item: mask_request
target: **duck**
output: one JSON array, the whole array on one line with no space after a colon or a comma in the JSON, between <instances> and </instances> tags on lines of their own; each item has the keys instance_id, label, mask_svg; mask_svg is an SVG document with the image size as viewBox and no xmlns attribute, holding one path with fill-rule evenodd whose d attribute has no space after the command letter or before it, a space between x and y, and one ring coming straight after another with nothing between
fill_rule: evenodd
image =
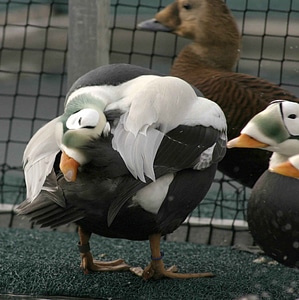
<instances>
[{"instance_id":1,"label":"duck","mask_svg":"<svg viewBox=\"0 0 299 300\"><path fill-rule=\"evenodd\" d=\"M131 271L144 279L210 277L215 275L209 272L183 274L178 272L175 266L165 269L163 261L164 252L160 249L161 237L175 230L202 200L208 191L214 179L218 163L226 153L227 131L226 119L223 112L215 102L199 96L200 92L185 81L176 77L161 75L149 69L129 64L109 64L90 71L78 79L69 90L66 97L64 113L43 126L31 138L24 151L23 162L27 193L26 198L18 207L18 213L29 218L33 222L43 227L54 227L73 222L78 225L79 242L78 246L81 258L81 267L85 273L93 271ZM122 258L110 262L93 259L89 242L92 233L109 238L119 238L137 241L149 240L151 256L150 264L145 268L129 266Z\"/></svg>"},{"instance_id":2,"label":"duck","mask_svg":"<svg viewBox=\"0 0 299 300\"><path fill-rule=\"evenodd\" d=\"M244 147L253 149L257 148L268 151L273 154L271 156L270 163L273 168L276 164L287 161L289 157L296 155L299 151L299 103L285 100L274 100L264 110L254 116L241 131L239 136L228 141L227 146L229 148L240 148Z\"/></svg>"},{"instance_id":3,"label":"duck","mask_svg":"<svg viewBox=\"0 0 299 300\"><path fill-rule=\"evenodd\" d=\"M294 268L299 268L299 203L297 197L299 190L298 171L294 166L298 166L299 142L299 104L294 102L276 100L272 103L263 111L252 118L241 132L240 136L232 140L228 141L228 147L246 147L253 148L258 147L273 153L269 162L268 168L257 181L252 189L247 208L247 216L248 226L255 242L259 245L266 255L286 266Z\"/></svg>"},{"instance_id":4,"label":"duck","mask_svg":"<svg viewBox=\"0 0 299 300\"><path fill-rule=\"evenodd\" d=\"M221 0L176 0L158 12L154 18L140 22L137 26L138 30L169 32L178 36L191 40L178 54L171 67L170 75L181 78L198 88L206 98L210 99L219 104L226 116L228 127L228 139L234 138L254 115L265 109L271 101L279 99L298 102L298 97L286 90L262 78L235 72L234 68L239 58L241 49L241 35L235 20L225 2ZM266 151L239 149L228 149L225 157L218 165L219 170L226 175L247 187L252 188L255 182L268 167L270 153Z\"/></svg>"}]
</instances>

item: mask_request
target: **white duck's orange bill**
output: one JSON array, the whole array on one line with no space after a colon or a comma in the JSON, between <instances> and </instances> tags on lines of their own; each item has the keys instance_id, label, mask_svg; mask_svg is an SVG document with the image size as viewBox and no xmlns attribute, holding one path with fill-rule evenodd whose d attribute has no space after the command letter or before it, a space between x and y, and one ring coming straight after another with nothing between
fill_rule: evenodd
<instances>
[{"instance_id":1,"label":"white duck's orange bill","mask_svg":"<svg viewBox=\"0 0 299 300\"><path fill-rule=\"evenodd\" d=\"M264 148L269 146L270 145L261 142L251 137L246 134L241 134L240 136L227 142L227 148Z\"/></svg>"},{"instance_id":2,"label":"white duck's orange bill","mask_svg":"<svg viewBox=\"0 0 299 300\"><path fill-rule=\"evenodd\" d=\"M271 168L270 171L282 175L297 178L299 178L299 170L292 165L289 161L287 161L285 162L280 164L276 166Z\"/></svg>"},{"instance_id":3,"label":"white duck's orange bill","mask_svg":"<svg viewBox=\"0 0 299 300\"><path fill-rule=\"evenodd\" d=\"M65 179L70 182L72 182L76 180L78 169L80 165L77 161L70 157L63 151L61 157L60 162L60 166L59 164L60 169L64 175Z\"/></svg>"}]
</instances>

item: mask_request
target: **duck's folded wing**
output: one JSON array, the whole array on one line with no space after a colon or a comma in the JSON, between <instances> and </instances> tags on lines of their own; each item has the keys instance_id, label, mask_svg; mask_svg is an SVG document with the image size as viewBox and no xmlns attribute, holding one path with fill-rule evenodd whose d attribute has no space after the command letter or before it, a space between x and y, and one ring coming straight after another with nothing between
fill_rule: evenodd
<instances>
[{"instance_id":1,"label":"duck's folded wing","mask_svg":"<svg viewBox=\"0 0 299 300\"><path fill-rule=\"evenodd\" d=\"M120 152L127 167L134 177L144 182L150 179L154 181L159 175L161 176L168 172L175 172L186 168L203 169L219 161L224 157L226 150L226 128L220 130L211 126L197 125L192 126L186 125L180 125L165 134L158 130L152 127L148 128L146 134L140 132L135 136L131 131L126 131L120 122L114 134L113 146ZM164 174L157 174L157 167L165 169Z\"/></svg>"},{"instance_id":2,"label":"duck's folded wing","mask_svg":"<svg viewBox=\"0 0 299 300\"><path fill-rule=\"evenodd\" d=\"M191 86L187 83L175 77L162 77L151 81L144 90L132 96L130 109L122 115L113 133L114 135L112 142L113 148L119 152L128 169L135 178L147 184L168 173L172 173L189 168L200 170L208 167L212 164L221 160L225 153L226 143L226 122L224 114L217 104L207 99L198 97ZM111 205L108 218L108 223L112 222L121 208L130 197L118 197Z\"/></svg>"},{"instance_id":3,"label":"duck's folded wing","mask_svg":"<svg viewBox=\"0 0 299 300\"><path fill-rule=\"evenodd\" d=\"M123 141L122 145L127 145L127 148L134 147L138 147L139 151L149 151L153 154L152 171L153 169L155 179L169 173L173 173L190 168L198 170L204 169L221 160L225 154L226 150L226 130L224 129L221 131L210 126L206 127L201 125L193 126L180 125L163 136L161 141L156 151L154 148L157 142L155 129L151 129L152 135L147 135L148 141L144 135L140 134L144 143L134 144L134 140L132 136L127 144ZM138 190L152 182L152 179L145 176L144 181L136 180L136 184L129 189L123 194L119 194L110 206L108 214L108 225L110 225L113 221L122 207ZM132 152L136 155L135 148ZM139 135L135 138L138 139ZM142 164L144 162L138 162ZM137 168L135 170L141 170Z\"/></svg>"},{"instance_id":4,"label":"duck's folded wing","mask_svg":"<svg viewBox=\"0 0 299 300\"><path fill-rule=\"evenodd\" d=\"M154 163L156 169L161 166L177 171L188 168L193 168L199 170L209 167L211 164L216 163L222 159L226 151L226 130L220 131L210 126L206 127L201 125L192 126L180 125L179 126L166 134L165 135L159 147Z\"/></svg>"},{"instance_id":5,"label":"duck's folded wing","mask_svg":"<svg viewBox=\"0 0 299 300\"><path fill-rule=\"evenodd\" d=\"M85 213L83 209L81 209L74 207L67 207L67 205L61 188L57 182L57 177L53 168L50 174L46 178L45 182L40 192L33 202L27 199L20 204L17 208L18 213L21 215L25 215L33 222L38 225L41 225L41 227L50 227L54 228L62 225L70 223L75 222L85 217Z\"/></svg>"},{"instance_id":6,"label":"duck's folded wing","mask_svg":"<svg viewBox=\"0 0 299 300\"><path fill-rule=\"evenodd\" d=\"M198 97L191 86L179 78L171 77L158 77L147 84L147 88L134 94L130 99L131 104L127 112L122 115L113 133L114 137L112 141L113 148L119 152L127 167L135 178L145 182L145 176L155 181L155 176L153 167L157 152L164 137L174 130L175 137L182 135L177 141L184 144L184 139L189 142L189 137L191 142L195 144L195 152L202 149L210 138L204 129L201 133L199 128L206 128L210 127L221 132L226 130L226 122L223 112L217 104L207 99ZM181 125L187 125L182 131ZM208 146L211 147L213 143Z\"/></svg>"},{"instance_id":7,"label":"duck's folded wing","mask_svg":"<svg viewBox=\"0 0 299 300\"><path fill-rule=\"evenodd\" d=\"M36 132L29 142L24 152L23 161L23 165L24 169L27 192L27 201L33 201L37 196L39 194L47 176L49 175L53 167L57 153L60 151L56 141L56 125L58 121L57 117L50 122L45 125Z\"/></svg>"},{"instance_id":8,"label":"duck's folded wing","mask_svg":"<svg viewBox=\"0 0 299 300\"><path fill-rule=\"evenodd\" d=\"M24 215L37 225L41 225L41 227L48 227L55 228L59 226L75 222L84 218L85 214L84 210L74 207L70 207L66 209L58 205L53 200L53 193L42 190L34 202L30 202L26 199L18 209L19 214Z\"/></svg>"}]
</instances>

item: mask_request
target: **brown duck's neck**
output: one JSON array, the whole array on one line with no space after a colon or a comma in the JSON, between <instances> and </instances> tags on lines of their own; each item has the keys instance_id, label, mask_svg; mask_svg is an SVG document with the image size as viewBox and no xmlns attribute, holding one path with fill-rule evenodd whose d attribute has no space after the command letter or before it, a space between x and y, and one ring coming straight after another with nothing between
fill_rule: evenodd
<instances>
[{"instance_id":1,"label":"brown duck's neck","mask_svg":"<svg viewBox=\"0 0 299 300\"><path fill-rule=\"evenodd\" d=\"M184 72L189 70L196 69L197 71L201 69L206 71L210 70L217 71L231 71L235 65L239 57L240 50L234 48L230 49L229 45L221 47L217 46L211 46L205 48L198 44L194 43L186 46L179 54L175 60L172 68L172 72Z\"/></svg>"}]
</instances>

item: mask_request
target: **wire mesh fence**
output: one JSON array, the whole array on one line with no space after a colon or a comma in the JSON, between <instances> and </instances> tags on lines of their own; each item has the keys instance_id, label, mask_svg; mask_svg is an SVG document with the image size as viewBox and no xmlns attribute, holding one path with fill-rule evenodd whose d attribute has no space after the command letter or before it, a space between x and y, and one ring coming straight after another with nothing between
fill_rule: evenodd
<instances>
[{"instance_id":1,"label":"wire mesh fence","mask_svg":"<svg viewBox=\"0 0 299 300\"><path fill-rule=\"evenodd\" d=\"M9 227L32 226L15 216L14 207L25 198L25 188L22 167L22 154L28 141L35 131L47 122L62 113L64 100L67 91L68 11L68 0L0 0L0 141L0 226ZM298 30L299 18L299 0L269 0L265 1L251 0L226 0L227 4L237 21L242 37L241 56L235 71L262 77L282 86L299 96L299 34ZM189 41L166 32L143 32L136 29L136 25L143 20L153 17L155 13L172 1L157 0L153 1L137 0L110 0L110 42L109 49L110 63L131 63L154 69L167 74L176 56ZM213 185L205 199L186 221L184 226L178 230L179 234L168 236L173 240L185 240L209 244L231 244L251 241L246 226L246 208L250 190L218 172Z\"/></svg>"}]
</instances>

